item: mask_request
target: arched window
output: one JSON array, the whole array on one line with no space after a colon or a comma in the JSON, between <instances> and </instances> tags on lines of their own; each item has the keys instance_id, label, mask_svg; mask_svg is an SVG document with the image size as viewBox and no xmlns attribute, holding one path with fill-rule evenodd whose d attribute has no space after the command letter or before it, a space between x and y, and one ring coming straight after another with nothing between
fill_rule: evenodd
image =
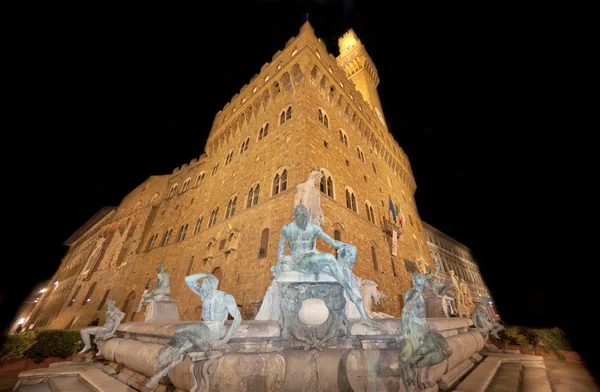
<instances>
[{"instance_id":1,"label":"arched window","mask_svg":"<svg viewBox=\"0 0 600 392\"><path fill-rule=\"evenodd\" d=\"M188 188L191 181L191 178L187 178L184 182L182 186L182 192L185 192Z\"/></svg>"},{"instance_id":2,"label":"arched window","mask_svg":"<svg viewBox=\"0 0 600 392\"><path fill-rule=\"evenodd\" d=\"M330 85L330 84L326 76L324 75L323 75L320 82L319 87L319 89L320 93L325 94L327 89L327 86Z\"/></svg>"},{"instance_id":3,"label":"arched window","mask_svg":"<svg viewBox=\"0 0 600 392\"><path fill-rule=\"evenodd\" d=\"M226 219L231 217L234 216L237 202L237 197L233 197L233 198L229 200L226 211L225 218Z\"/></svg>"},{"instance_id":4,"label":"arched window","mask_svg":"<svg viewBox=\"0 0 600 392\"><path fill-rule=\"evenodd\" d=\"M257 184L255 189L254 192L254 196L253 205L254 205L258 204L259 200L260 186L261 185Z\"/></svg>"},{"instance_id":5,"label":"arched window","mask_svg":"<svg viewBox=\"0 0 600 392\"><path fill-rule=\"evenodd\" d=\"M174 184L171 188L169 193L169 197L171 197L175 195L176 193L178 188L178 184Z\"/></svg>"},{"instance_id":6,"label":"arched window","mask_svg":"<svg viewBox=\"0 0 600 392\"><path fill-rule=\"evenodd\" d=\"M310 75L310 79L312 83L315 83L318 77L318 70L316 64L312 69Z\"/></svg>"},{"instance_id":7,"label":"arched window","mask_svg":"<svg viewBox=\"0 0 600 392\"><path fill-rule=\"evenodd\" d=\"M298 64L295 64L292 68L292 77L296 85L300 83L303 79L303 75L300 68Z\"/></svg>"},{"instance_id":8,"label":"arched window","mask_svg":"<svg viewBox=\"0 0 600 392\"><path fill-rule=\"evenodd\" d=\"M357 212L356 198L354 193L351 189L347 187L346 190L346 200L347 208L351 209L352 211Z\"/></svg>"},{"instance_id":9,"label":"arched window","mask_svg":"<svg viewBox=\"0 0 600 392\"><path fill-rule=\"evenodd\" d=\"M213 257L215 245L216 243L214 239L211 239L207 244L206 248L206 252L204 258L205 260Z\"/></svg>"},{"instance_id":10,"label":"arched window","mask_svg":"<svg viewBox=\"0 0 600 392\"><path fill-rule=\"evenodd\" d=\"M253 105L254 109L254 115L255 117L259 114L261 105L261 102L260 97L257 97L254 101ZM256 86L253 90L253 93L256 92L257 88Z\"/></svg>"},{"instance_id":11,"label":"arched window","mask_svg":"<svg viewBox=\"0 0 600 392\"><path fill-rule=\"evenodd\" d=\"M375 167L374 163L372 163L372 168L375 174L377 174L376 165Z\"/></svg>"},{"instance_id":12,"label":"arched window","mask_svg":"<svg viewBox=\"0 0 600 392\"><path fill-rule=\"evenodd\" d=\"M246 110L246 119L249 124L252 118L252 105L249 105Z\"/></svg>"},{"instance_id":13,"label":"arched window","mask_svg":"<svg viewBox=\"0 0 600 392\"><path fill-rule=\"evenodd\" d=\"M368 220L371 222L375 224L375 219L374 217L373 208L370 202L368 201L366 201L365 206L366 211Z\"/></svg>"},{"instance_id":14,"label":"arched window","mask_svg":"<svg viewBox=\"0 0 600 392\"><path fill-rule=\"evenodd\" d=\"M254 189L255 188L251 187L248 193L247 198L247 203L246 208L250 208L252 205L254 194Z\"/></svg>"},{"instance_id":15,"label":"arched window","mask_svg":"<svg viewBox=\"0 0 600 392\"><path fill-rule=\"evenodd\" d=\"M226 246L225 244L226 249L231 250L232 248L232 243L234 239L235 235L235 232L231 232L227 237L226 242ZM235 247L232 249L236 249L236 247Z\"/></svg>"},{"instance_id":16,"label":"arched window","mask_svg":"<svg viewBox=\"0 0 600 392\"><path fill-rule=\"evenodd\" d=\"M227 156L225 162L225 166L229 164L231 162L233 155L233 151L230 151Z\"/></svg>"},{"instance_id":17,"label":"arched window","mask_svg":"<svg viewBox=\"0 0 600 392\"><path fill-rule=\"evenodd\" d=\"M335 96L336 94L334 86L333 85L329 87L328 101L331 105L335 99Z\"/></svg>"},{"instance_id":18,"label":"arched window","mask_svg":"<svg viewBox=\"0 0 600 392\"><path fill-rule=\"evenodd\" d=\"M258 258L262 258L266 257L267 253L269 237L269 229L267 228L262 231L259 253Z\"/></svg>"},{"instance_id":19,"label":"arched window","mask_svg":"<svg viewBox=\"0 0 600 392\"><path fill-rule=\"evenodd\" d=\"M348 138L346 132L341 129L340 130L339 132L340 140L346 147L350 147L349 146Z\"/></svg>"},{"instance_id":20,"label":"arched window","mask_svg":"<svg viewBox=\"0 0 600 392\"><path fill-rule=\"evenodd\" d=\"M327 127L329 127L329 123L328 118L326 113L323 109L319 108L318 111L318 118L321 123Z\"/></svg>"},{"instance_id":21,"label":"arched window","mask_svg":"<svg viewBox=\"0 0 600 392\"><path fill-rule=\"evenodd\" d=\"M187 223L186 225L183 225L180 229L179 235L178 237L178 241L180 242L184 240L187 232L188 227Z\"/></svg>"},{"instance_id":22,"label":"arched window","mask_svg":"<svg viewBox=\"0 0 600 392\"><path fill-rule=\"evenodd\" d=\"M350 115L351 109L350 105L348 105L347 104L346 109L344 113L344 117L343 115L345 121L348 121Z\"/></svg>"},{"instance_id":23,"label":"arched window","mask_svg":"<svg viewBox=\"0 0 600 392\"><path fill-rule=\"evenodd\" d=\"M71 307L75 301L79 291L80 291L81 287L81 285L77 287L67 307Z\"/></svg>"},{"instance_id":24,"label":"arched window","mask_svg":"<svg viewBox=\"0 0 600 392\"><path fill-rule=\"evenodd\" d=\"M110 288L109 290L106 290L106 291L97 309L97 310L101 310L104 306L110 292Z\"/></svg>"},{"instance_id":25,"label":"arched window","mask_svg":"<svg viewBox=\"0 0 600 392\"><path fill-rule=\"evenodd\" d=\"M341 233L338 229L334 230L334 239L338 241L341 241L342 239Z\"/></svg>"},{"instance_id":26,"label":"arched window","mask_svg":"<svg viewBox=\"0 0 600 392\"><path fill-rule=\"evenodd\" d=\"M365 161L364 154L360 147L357 147L357 154L360 161L361 159L361 162L366 163Z\"/></svg>"},{"instance_id":27,"label":"arched window","mask_svg":"<svg viewBox=\"0 0 600 392\"><path fill-rule=\"evenodd\" d=\"M378 265L377 260L376 251L374 246L371 246L372 260L375 272L376 271L378 271Z\"/></svg>"},{"instance_id":28,"label":"arched window","mask_svg":"<svg viewBox=\"0 0 600 392\"><path fill-rule=\"evenodd\" d=\"M193 234L197 234L200 231L203 219L203 216L201 216L197 221L195 225L194 232Z\"/></svg>"},{"instance_id":29,"label":"arched window","mask_svg":"<svg viewBox=\"0 0 600 392\"><path fill-rule=\"evenodd\" d=\"M279 125L280 123L280 125L291 119L292 115L292 107L288 105L287 109L283 110L280 115Z\"/></svg>"},{"instance_id":30,"label":"arched window","mask_svg":"<svg viewBox=\"0 0 600 392\"><path fill-rule=\"evenodd\" d=\"M286 190L287 188L287 169L284 169L282 173L277 173L273 181L273 196L274 196Z\"/></svg>"},{"instance_id":31,"label":"arched window","mask_svg":"<svg viewBox=\"0 0 600 392\"><path fill-rule=\"evenodd\" d=\"M240 154L244 152L248 149L250 139L248 137L242 144L240 148Z\"/></svg>"},{"instance_id":32,"label":"arched window","mask_svg":"<svg viewBox=\"0 0 600 392\"><path fill-rule=\"evenodd\" d=\"M218 167L219 163L218 163L213 167L211 175L213 176L217 173L218 169Z\"/></svg>"},{"instance_id":33,"label":"arched window","mask_svg":"<svg viewBox=\"0 0 600 392\"><path fill-rule=\"evenodd\" d=\"M345 101L342 95L340 94L338 101L336 105L336 108L339 112L345 103Z\"/></svg>"},{"instance_id":34,"label":"arched window","mask_svg":"<svg viewBox=\"0 0 600 392\"><path fill-rule=\"evenodd\" d=\"M282 76L282 81L284 90L287 92L291 92L292 90L292 84L291 79L288 73L286 71Z\"/></svg>"},{"instance_id":35,"label":"arched window","mask_svg":"<svg viewBox=\"0 0 600 392\"><path fill-rule=\"evenodd\" d=\"M96 282L94 282L90 287L85 297L84 297L81 305L86 305L91 301L91 297L94 291L96 286Z\"/></svg>"},{"instance_id":36,"label":"arched window","mask_svg":"<svg viewBox=\"0 0 600 392\"><path fill-rule=\"evenodd\" d=\"M268 106L270 97L270 94L268 90L266 90L262 93L261 98L263 106L263 110L266 110Z\"/></svg>"},{"instance_id":37,"label":"arched window","mask_svg":"<svg viewBox=\"0 0 600 392\"><path fill-rule=\"evenodd\" d=\"M246 207L249 208L257 204L258 204L259 198L260 186L258 183L256 186L252 186L249 191L248 194L247 199L247 203Z\"/></svg>"},{"instance_id":38,"label":"arched window","mask_svg":"<svg viewBox=\"0 0 600 392\"><path fill-rule=\"evenodd\" d=\"M216 221L219 208L218 206L212 209L214 210L211 213L211 218L210 216L208 227L212 227L216 222Z\"/></svg>"},{"instance_id":39,"label":"arched window","mask_svg":"<svg viewBox=\"0 0 600 392\"><path fill-rule=\"evenodd\" d=\"M281 91L280 86L278 82L276 82L272 85L271 89L273 101L275 102Z\"/></svg>"},{"instance_id":40,"label":"arched window","mask_svg":"<svg viewBox=\"0 0 600 392\"><path fill-rule=\"evenodd\" d=\"M323 175L321 179L320 186L320 191L328 196L333 198L334 196L333 181L331 176L329 172L325 172L322 168L321 172Z\"/></svg>"},{"instance_id":41,"label":"arched window","mask_svg":"<svg viewBox=\"0 0 600 392\"><path fill-rule=\"evenodd\" d=\"M148 244L147 250L151 250L154 246L155 243L158 236L158 234L155 234L151 236Z\"/></svg>"},{"instance_id":42,"label":"arched window","mask_svg":"<svg viewBox=\"0 0 600 392\"><path fill-rule=\"evenodd\" d=\"M268 135L268 131L269 125L267 122L262 128L261 126L259 133L258 140L260 140Z\"/></svg>"},{"instance_id":43,"label":"arched window","mask_svg":"<svg viewBox=\"0 0 600 392\"><path fill-rule=\"evenodd\" d=\"M167 245L171 235L172 235L172 230L174 229L169 229L171 230L166 231L164 235L162 246L163 246Z\"/></svg>"},{"instance_id":44,"label":"arched window","mask_svg":"<svg viewBox=\"0 0 600 392\"><path fill-rule=\"evenodd\" d=\"M199 174L196 181L195 186L197 186L201 184L205 176L205 173L203 172Z\"/></svg>"}]
</instances>

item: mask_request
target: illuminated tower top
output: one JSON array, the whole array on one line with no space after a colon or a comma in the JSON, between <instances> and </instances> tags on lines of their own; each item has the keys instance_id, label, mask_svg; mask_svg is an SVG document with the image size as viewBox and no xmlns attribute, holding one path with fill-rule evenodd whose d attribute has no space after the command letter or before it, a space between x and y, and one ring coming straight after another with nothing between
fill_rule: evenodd
<instances>
[{"instance_id":1,"label":"illuminated tower top","mask_svg":"<svg viewBox=\"0 0 600 392\"><path fill-rule=\"evenodd\" d=\"M385 125L385 121L383 117L383 113L377 89L380 80L374 63L354 31L351 29L338 39L338 43L340 54L337 58L338 65L345 71L348 78L353 81L357 89L371 108L375 111L380 121Z\"/></svg>"}]
</instances>

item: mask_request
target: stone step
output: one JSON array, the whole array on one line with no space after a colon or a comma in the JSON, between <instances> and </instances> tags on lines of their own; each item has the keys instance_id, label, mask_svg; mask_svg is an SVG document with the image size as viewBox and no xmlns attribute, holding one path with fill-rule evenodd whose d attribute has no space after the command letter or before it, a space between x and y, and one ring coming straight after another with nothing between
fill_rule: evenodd
<instances>
[{"instance_id":1,"label":"stone step","mask_svg":"<svg viewBox=\"0 0 600 392\"><path fill-rule=\"evenodd\" d=\"M521 389L524 392L551 392L553 391L548 374L548 372L543 362L535 362L531 363L524 363L523 379Z\"/></svg>"},{"instance_id":2,"label":"stone step","mask_svg":"<svg viewBox=\"0 0 600 392\"><path fill-rule=\"evenodd\" d=\"M488 357L474 369L458 386L455 390L455 392L485 392L502 363L501 359L492 357Z\"/></svg>"},{"instance_id":3,"label":"stone step","mask_svg":"<svg viewBox=\"0 0 600 392\"><path fill-rule=\"evenodd\" d=\"M52 392L52 389L46 380L41 378L39 379L31 379L21 383L13 390L16 392Z\"/></svg>"},{"instance_id":4,"label":"stone step","mask_svg":"<svg viewBox=\"0 0 600 392\"><path fill-rule=\"evenodd\" d=\"M91 386L93 391L100 391L123 392L136 392L135 390L127 385L122 383L116 379L109 376L98 369L94 368L86 371L81 374L81 376L85 381L85 382Z\"/></svg>"},{"instance_id":5,"label":"stone step","mask_svg":"<svg viewBox=\"0 0 600 392\"><path fill-rule=\"evenodd\" d=\"M507 363L503 363L498 370L492 380L486 392L518 392L522 377L523 367L521 363L515 362L511 362Z\"/></svg>"},{"instance_id":6,"label":"stone step","mask_svg":"<svg viewBox=\"0 0 600 392\"><path fill-rule=\"evenodd\" d=\"M80 392L95 391L87 384L81 380L79 376L67 376L63 377L55 377L49 378L49 384L53 392Z\"/></svg>"}]
</instances>

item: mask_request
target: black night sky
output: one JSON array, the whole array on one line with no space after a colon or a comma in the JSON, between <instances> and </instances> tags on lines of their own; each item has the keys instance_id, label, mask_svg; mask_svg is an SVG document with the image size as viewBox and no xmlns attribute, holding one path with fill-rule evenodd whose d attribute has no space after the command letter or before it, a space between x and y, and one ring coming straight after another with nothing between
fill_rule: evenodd
<instances>
[{"instance_id":1,"label":"black night sky","mask_svg":"<svg viewBox=\"0 0 600 392\"><path fill-rule=\"evenodd\" d=\"M12 197L23 203L13 235L26 243L24 251L4 259L16 278L5 277L0 294L6 326L33 284L51 278L67 249L61 244L103 206L116 206L124 196L151 175L167 173L201 154L214 116L291 37L297 35L308 14L310 22L331 53L337 55L337 38L353 27L376 64L381 81L378 89L389 129L410 158L417 184L416 200L422 219L470 247L505 323L535 327L561 326L592 366L593 362L583 341L585 329L576 315L587 299L570 304L567 292L577 287L569 281L572 268L555 247L568 241L564 232L568 219L552 188L567 188L564 177L554 170L558 150L540 137L552 122L540 107L547 90L540 88L549 72L541 65L540 54L549 44L532 26L533 21L507 9L480 8L412 9L390 2L264 0L253 3L222 2L196 9L105 8L52 11L52 17L35 26L35 37L26 48L27 97L29 101L15 136L23 147L25 161L19 162L13 187L29 185L31 193L13 188ZM583 288L576 295L586 297ZM573 221L571 230L579 230Z\"/></svg>"}]
</instances>

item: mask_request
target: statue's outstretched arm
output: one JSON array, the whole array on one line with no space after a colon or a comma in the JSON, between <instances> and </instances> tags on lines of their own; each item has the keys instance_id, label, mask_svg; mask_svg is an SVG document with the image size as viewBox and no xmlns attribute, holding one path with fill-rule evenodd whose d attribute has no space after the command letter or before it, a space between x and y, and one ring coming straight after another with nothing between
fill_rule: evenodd
<instances>
[{"instance_id":1,"label":"statue's outstretched arm","mask_svg":"<svg viewBox=\"0 0 600 392\"><path fill-rule=\"evenodd\" d=\"M343 242L339 241L333 239L328 235L318 226L316 226L317 235L322 239L328 244L337 250L342 244L343 246Z\"/></svg>"},{"instance_id":2,"label":"statue's outstretched arm","mask_svg":"<svg viewBox=\"0 0 600 392\"><path fill-rule=\"evenodd\" d=\"M196 274L190 275L184 278L184 280L187 286L195 293L199 295L200 295L200 291L201 285L200 285L196 282L200 279L207 277L210 274L204 273L200 273Z\"/></svg>"}]
</instances>

